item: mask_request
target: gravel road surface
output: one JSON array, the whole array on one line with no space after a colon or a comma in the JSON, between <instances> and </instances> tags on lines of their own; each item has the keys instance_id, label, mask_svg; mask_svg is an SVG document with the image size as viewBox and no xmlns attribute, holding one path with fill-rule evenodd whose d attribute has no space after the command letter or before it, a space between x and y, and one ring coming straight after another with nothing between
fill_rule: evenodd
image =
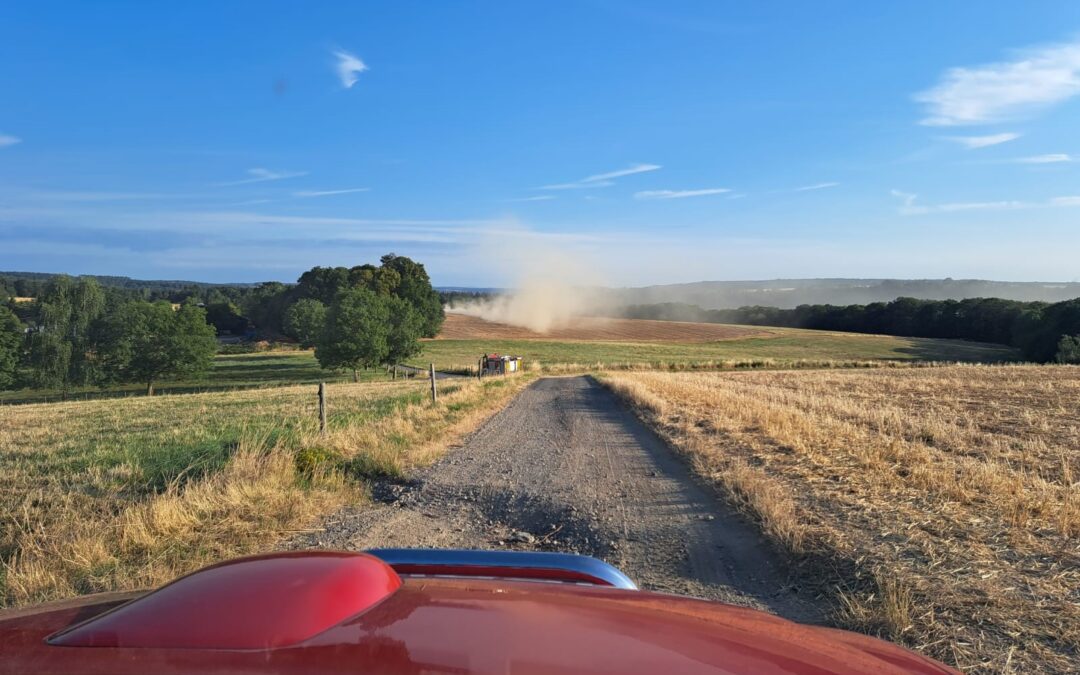
<instances>
[{"instance_id":1,"label":"gravel road surface","mask_svg":"<svg viewBox=\"0 0 1080 675\"><path fill-rule=\"evenodd\" d=\"M813 601L799 596L782 563L751 525L696 479L672 450L604 388L588 377L541 378L445 457L404 484L381 483L372 488L376 504L348 508L328 518L323 529L293 542L294 546L363 549L379 547L440 547L577 552L598 557L619 567L643 588L689 595L762 608L791 619L814 622L823 620Z\"/></svg>"}]
</instances>

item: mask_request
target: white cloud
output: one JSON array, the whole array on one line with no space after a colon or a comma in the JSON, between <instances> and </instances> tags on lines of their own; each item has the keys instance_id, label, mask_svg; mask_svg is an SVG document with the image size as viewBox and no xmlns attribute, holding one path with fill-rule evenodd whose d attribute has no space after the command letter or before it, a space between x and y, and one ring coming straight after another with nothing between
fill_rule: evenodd
<instances>
[{"instance_id":1,"label":"white cloud","mask_svg":"<svg viewBox=\"0 0 1080 675\"><path fill-rule=\"evenodd\" d=\"M630 175L653 171L663 168L659 165L651 164L636 164L626 168L599 174L592 175L578 181L567 183L555 184L542 186L538 189L550 190L581 189L604 187L614 185L613 179Z\"/></svg>"},{"instance_id":2,"label":"white cloud","mask_svg":"<svg viewBox=\"0 0 1080 675\"><path fill-rule=\"evenodd\" d=\"M333 53L337 59L336 69L340 82L344 88L350 88L356 83L359 74L369 69L363 61L354 55L343 50L338 50Z\"/></svg>"},{"instance_id":3,"label":"white cloud","mask_svg":"<svg viewBox=\"0 0 1080 675\"><path fill-rule=\"evenodd\" d=\"M920 205L914 204L918 195L893 189L890 193L895 197L902 199L903 203L899 211L902 215L920 215L932 213L951 213L971 211L999 211L1029 209L1038 209L1050 207L1080 207L1080 196L1067 196L1057 197L1044 201L1029 202L1013 200L1008 200L984 202L956 202L933 205Z\"/></svg>"},{"instance_id":4,"label":"white cloud","mask_svg":"<svg viewBox=\"0 0 1080 675\"><path fill-rule=\"evenodd\" d=\"M996 145L1014 140L1020 137L1022 134L1009 132L990 135L976 136L957 136L945 137L945 139L962 145L969 149L976 149Z\"/></svg>"},{"instance_id":5,"label":"white cloud","mask_svg":"<svg viewBox=\"0 0 1080 675\"><path fill-rule=\"evenodd\" d=\"M1014 118L1080 94L1080 40L1075 42L1032 48L1018 53L1015 60L970 67L949 68L936 86L915 95L915 100L924 104L928 115L920 123L933 126L950 126L991 123Z\"/></svg>"},{"instance_id":6,"label":"white cloud","mask_svg":"<svg viewBox=\"0 0 1080 675\"><path fill-rule=\"evenodd\" d=\"M582 181L580 182L554 184L542 186L537 189L548 190L583 189L604 187L608 187L616 184L611 181L600 181L588 182Z\"/></svg>"},{"instance_id":7,"label":"white cloud","mask_svg":"<svg viewBox=\"0 0 1080 675\"><path fill-rule=\"evenodd\" d=\"M795 188L795 192L810 191L840 186L839 182L824 182Z\"/></svg>"},{"instance_id":8,"label":"white cloud","mask_svg":"<svg viewBox=\"0 0 1080 675\"><path fill-rule=\"evenodd\" d=\"M1031 204L1019 201L1009 200L1010 201L946 203L938 205L931 209L942 212L954 212L980 210L1013 210L1023 208L1029 208Z\"/></svg>"},{"instance_id":9,"label":"white cloud","mask_svg":"<svg viewBox=\"0 0 1080 675\"><path fill-rule=\"evenodd\" d=\"M1058 197L1051 200L1051 205L1058 206L1070 206L1068 207L1080 206L1080 196L1064 196L1062 197Z\"/></svg>"},{"instance_id":10,"label":"white cloud","mask_svg":"<svg viewBox=\"0 0 1080 675\"><path fill-rule=\"evenodd\" d=\"M596 182L607 181L612 179L635 174L653 171L663 168L659 165L649 164L637 164L624 169L591 176L585 178L580 182Z\"/></svg>"},{"instance_id":11,"label":"white cloud","mask_svg":"<svg viewBox=\"0 0 1080 675\"><path fill-rule=\"evenodd\" d=\"M13 136L0 134L0 148L8 147L17 144L21 142L20 138Z\"/></svg>"},{"instance_id":12,"label":"white cloud","mask_svg":"<svg viewBox=\"0 0 1080 675\"><path fill-rule=\"evenodd\" d=\"M231 186L278 180L296 177L305 176L309 172L274 171L263 168L254 168L246 170L250 178L217 184L219 186Z\"/></svg>"},{"instance_id":13,"label":"white cloud","mask_svg":"<svg viewBox=\"0 0 1080 675\"><path fill-rule=\"evenodd\" d=\"M1065 153L1053 153L1041 155L1021 158L1014 160L1019 163L1032 164L1043 164L1069 162L1075 161L1070 155Z\"/></svg>"},{"instance_id":14,"label":"white cloud","mask_svg":"<svg viewBox=\"0 0 1080 675\"><path fill-rule=\"evenodd\" d=\"M503 200L506 202L528 202L543 201L552 200L556 198L555 196L551 195L542 195L538 196L529 197L512 199Z\"/></svg>"},{"instance_id":15,"label":"white cloud","mask_svg":"<svg viewBox=\"0 0 1080 675\"><path fill-rule=\"evenodd\" d=\"M703 196L722 194L731 192L731 190L726 188L711 188L707 189L687 190L653 190L636 192L633 196L637 199L676 199Z\"/></svg>"},{"instance_id":16,"label":"white cloud","mask_svg":"<svg viewBox=\"0 0 1080 675\"><path fill-rule=\"evenodd\" d=\"M903 208L910 208L914 207L914 202L917 198L917 194L913 193L904 192L893 188L889 193L893 196L903 200Z\"/></svg>"},{"instance_id":17,"label":"white cloud","mask_svg":"<svg viewBox=\"0 0 1080 675\"><path fill-rule=\"evenodd\" d=\"M324 190L318 191L314 190L310 191L298 191L293 193L294 197L306 198L313 197L330 196L346 194L366 192L370 191L370 188L362 187L364 188L354 188L334 190Z\"/></svg>"}]
</instances>

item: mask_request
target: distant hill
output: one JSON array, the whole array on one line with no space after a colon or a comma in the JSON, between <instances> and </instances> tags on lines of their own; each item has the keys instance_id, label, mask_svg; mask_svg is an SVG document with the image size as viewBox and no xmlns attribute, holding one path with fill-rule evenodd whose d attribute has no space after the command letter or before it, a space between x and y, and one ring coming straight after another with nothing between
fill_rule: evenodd
<instances>
[{"instance_id":1,"label":"distant hill","mask_svg":"<svg viewBox=\"0 0 1080 675\"><path fill-rule=\"evenodd\" d=\"M804 304L825 304L844 305L891 301L899 297L939 300L993 297L1012 300L1057 302L1080 297L1080 282L1009 282L956 278L910 280L890 279L782 279L758 281L708 281L691 283L612 289L604 290L607 301L616 304L638 304L683 303L696 305L704 309L728 309L756 305L789 309Z\"/></svg>"},{"instance_id":2,"label":"distant hill","mask_svg":"<svg viewBox=\"0 0 1080 675\"><path fill-rule=\"evenodd\" d=\"M202 288L219 287L253 287L258 284L246 283L215 283L181 280L143 280L122 276L96 275L70 275L92 278L96 280L103 286L130 289L145 289L155 291L170 291L196 287ZM12 283L21 280L36 283L42 283L62 273L44 273L32 272L0 271L0 280Z\"/></svg>"},{"instance_id":3,"label":"distant hill","mask_svg":"<svg viewBox=\"0 0 1080 675\"><path fill-rule=\"evenodd\" d=\"M826 304L843 305L890 301L902 297L936 300L994 297L1012 300L1056 302L1080 297L1080 282L1010 282L986 280L945 278L941 279L790 279L727 281L705 281L692 283L597 289L599 299L608 305L638 305L676 303L696 305L704 309L728 309L756 305L789 309L804 304ZM256 287L258 283L213 283L185 280L141 280L122 276L86 275L94 278L104 286L162 294L195 289L224 288L246 289ZM16 281L23 280L25 285L38 286L57 274L30 272L0 272L0 290L6 287L11 295L25 295L14 291ZM444 297L497 294L508 289L489 287L436 286Z\"/></svg>"}]
</instances>

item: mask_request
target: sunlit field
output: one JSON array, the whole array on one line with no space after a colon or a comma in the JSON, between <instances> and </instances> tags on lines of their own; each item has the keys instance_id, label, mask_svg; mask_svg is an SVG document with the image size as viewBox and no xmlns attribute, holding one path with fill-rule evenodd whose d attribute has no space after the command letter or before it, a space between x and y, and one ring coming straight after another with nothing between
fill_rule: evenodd
<instances>
[{"instance_id":1,"label":"sunlit field","mask_svg":"<svg viewBox=\"0 0 1080 675\"><path fill-rule=\"evenodd\" d=\"M841 624L885 636L975 672L1075 672L1080 637L1080 368L1064 366L962 366L929 369L701 374L663 373L618 373L603 379L685 455L693 466L759 522L763 530L795 559L800 583L812 585L830 599Z\"/></svg>"},{"instance_id":2,"label":"sunlit field","mask_svg":"<svg viewBox=\"0 0 1080 675\"><path fill-rule=\"evenodd\" d=\"M204 564L263 549L300 530L317 525L318 518L345 503L364 499L365 481L378 476L396 476L437 456L453 440L499 408L527 381L522 378L444 383L438 404L430 403L425 383L336 384L329 387L328 435L319 435L315 386L293 386L223 392L0 407L0 470L4 477L0 509L6 516L0 526L0 605L22 604L98 591L150 587Z\"/></svg>"}]
</instances>

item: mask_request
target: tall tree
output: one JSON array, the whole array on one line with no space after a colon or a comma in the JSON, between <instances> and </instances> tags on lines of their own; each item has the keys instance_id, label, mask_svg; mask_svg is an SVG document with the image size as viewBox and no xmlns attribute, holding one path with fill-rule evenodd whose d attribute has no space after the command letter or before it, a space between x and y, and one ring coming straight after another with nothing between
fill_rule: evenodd
<instances>
[{"instance_id":1,"label":"tall tree","mask_svg":"<svg viewBox=\"0 0 1080 675\"><path fill-rule=\"evenodd\" d=\"M14 313L6 307L0 306L0 389L8 388L16 384L18 368L23 342L23 326Z\"/></svg>"},{"instance_id":2,"label":"tall tree","mask_svg":"<svg viewBox=\"0 0 1080 675\"><path fill-rule=\"evenodd\" d=\"M59 387L66 392L73 386L86 385L96 377L96 365L92 352L93 344L92 327L104 310L105 294L96 280L86 277L76 280L62 274L50 280L37 302L37 324L30 343L30 362L35 383L44 387Z\"/></svg>"},{"instance_id":3,"label":"tall tree","mask_svg":"<svg viewBox=\"0 0 1080 675\"><path fill-rule=\"evenodd\" d=\"M282 322L284 311L291 300L292 293L289 287L279 282L264 282L254 289L245 297L242 303L243 314L252 321L260 331L275 333L282 331Z\"/></svg>"},{"instance_id":4,"label":"tall tree","mask_svg":"<svg viewBox=\"0 0 1080 675\"><path fill-rule=\"evenodd\" d=\"M425 326L424 318L411 304L396 296L391 296L386 299L389 313L390 328L388 336L388 352L384 362L389 365L399 364L420 353L421 349L419 339L423 334Z\"/></svg>"},{"instance_id":5,"label":"tall tree","mask_svg":"<svg viewBox=\"0 0 1080 675\"><path fill-rule=\"evenodd\" d=\"M309 298L318 300L324 304L332 303L338 292L349 286L349 270L344 267L315 267L302 274L298 280L296 290L299 297Z\"/></svg>"},{"instance_id":6,"label":"tall tree","mask_svg":"<svg viewBox=\"0 0 1080 675\"><path fill-rule=\"evenodd\" d=\"M326 322L326 307L322 302L309 298L302 298L289 306L284 315L284 326L285 334L299 341L302 347L309 348L315 346Z\"/></svg>"},{"instance_id":7,"label":"tall tree","mask_svg":"<svg viewBox=\"0 0 1080 675\"><path fill-rule=\"evenodd\" d=\"M101 351L102 361L110 381L146 383L148 396L153 395L155 383L168 378L194 377L206 372L212 364L217 345L214 328L207 323L205 310L189 302L174 310L169 302L155 302L133 301L117 307L103 323Z\"/></svg>"},{"instance_id":8,"label":"tall tree","mask_svg":"<svg viewBox=\"0 0 1080 675\"><path fill-rule=\"evenodd\" d=\"M435 337L441 328L445 317L439 294L433 287L424 266L406 257L390 253L381 258L382 268L396 271L400 277L400 281L393 293L413 305L423 318L423 337Z\"/></svg>"},{"instance_id":9,"label":"tall tree","mask_svg":"<svg viewBox=\"0 0 1080 675\"><path fill-rule=\"evenodd\" d=\"M315 354L322 368L334 370L352 370L354 381L358 381L358 369L374 367L385 362L389 353L390 313L386 300L365 287L341 291L327 311L326 324L317 342Z\"/></svg>"}]
</instances>

